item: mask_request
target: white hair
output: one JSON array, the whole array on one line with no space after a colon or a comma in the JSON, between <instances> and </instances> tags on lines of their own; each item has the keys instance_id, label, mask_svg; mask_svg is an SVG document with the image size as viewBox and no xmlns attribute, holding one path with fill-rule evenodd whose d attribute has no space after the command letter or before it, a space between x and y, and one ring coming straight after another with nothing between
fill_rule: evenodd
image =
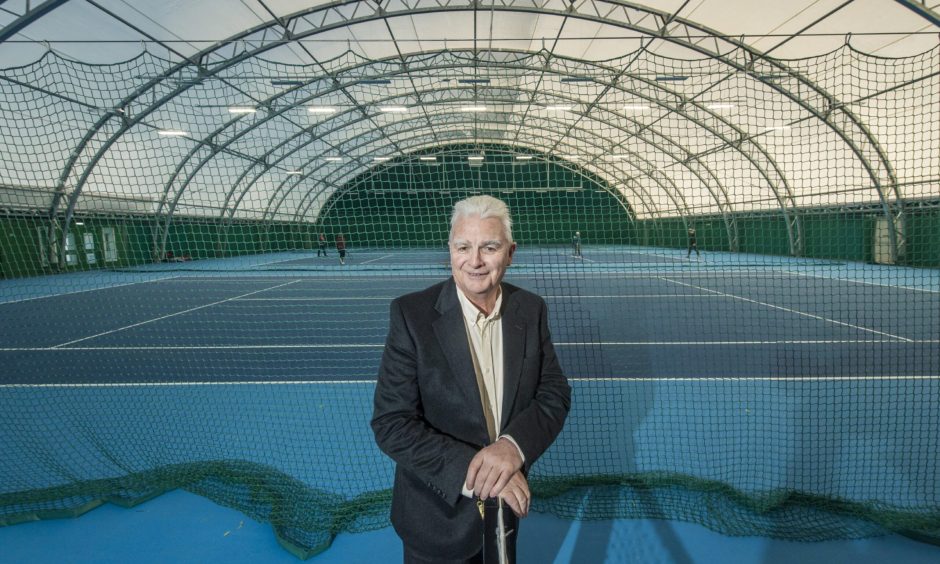
<instances>
[{"instance_id":1,"label":"white hair","mask_svg":"<svg viewBox=\"0 0 940 564\"><path fill-rule=\"evenodd\" d=\"M488 195L481 195L467 198L454 204L453 211L450 224L451 228L449 240L452 241L455 224L461 219L468 217L477 217L481 219L496 218L500 220L503 225L508 242L512 244L512 221L508 207L503 201Z\"/></svg>"}]
</instances>

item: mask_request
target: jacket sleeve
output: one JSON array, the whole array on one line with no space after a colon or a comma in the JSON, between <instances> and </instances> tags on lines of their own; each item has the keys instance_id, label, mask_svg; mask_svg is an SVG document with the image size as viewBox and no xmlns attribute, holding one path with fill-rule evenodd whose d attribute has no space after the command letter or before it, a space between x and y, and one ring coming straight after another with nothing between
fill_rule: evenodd
<instances>
[{"instance_id":1,"label":"jacket sleeve","mask_svg":"<svg viewBox=\"0 0 940 564\"><path fill-rule=\"evenodd\" d=\"M378 447L397 463L400 468L411 472L451 506L455 505L460 497L469 464L478 449L430 426L424 418L418 375L417 345L403 313L399 299L391 303L389 331L379 370L374 402L374 410L371 424Z\"/></svg>"},{"instance_id":2,"label":"jacket sleeve","mask_svg":"<svg viewBox=\"0 0 940 564\"><path fill-rule=\"evenodd\" d=\"M525 455L524 468L526 472L554 441L562 429L570 408L571 396L570 387L557 359L552 342L547 320L547 308L543 300L539 299L539 352L537 356L539 363L539 379L533 400L509 421L502 433L512 437Z\"/></svg>"}]
</instances>

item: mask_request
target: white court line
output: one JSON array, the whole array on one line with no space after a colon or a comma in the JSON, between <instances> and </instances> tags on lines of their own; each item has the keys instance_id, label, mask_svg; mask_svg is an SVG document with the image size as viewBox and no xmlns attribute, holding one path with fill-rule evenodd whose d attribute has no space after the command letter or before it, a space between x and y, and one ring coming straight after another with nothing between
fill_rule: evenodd
<instances>
[{"instance_id":1,"label":"white court line","mask_svg":"<svg viewBox=\"0 0 940 564\"><path fill-rule=\"evenodd\" d=\"M130 346L66 347L60 345L49 347L10 347L0 348L0 352L53 352L86 351L154 351L193 350L207 351L218 350L266 350L331 349L384 349L384 344L366 344L307 344L285 345L228 345L194 346L190 345ZM672 346L743 346L788 345L855 344L863 345L878 344L940 344L940 340L910 340L903 342L896 339L871 339L867 340L791 340L717 341L630 341L608 342L555 342L554 347L609 346L613 347Z\"/></svg>"},{"instance_id":2,"label":"white court line","mask_svg":"<svg viewBox=\"0 0 940 564\"><path fill-rule=\"evenodd\" d=\"M554 346L654 346L695 346L708 345L712 346L765 345L792 345L845 344L897 344L902 343L896 338L891 339L835 340L767 340L737 341L649 341L601 342L564 342L554 343ZM925 344L940 343L940 340L917 340L905 339L903 342L913 344Z\"/></svg>"},{"instance_id":3,"label":"white court line","mask_svg":"<svg viewBox=\"0 0 940 564\"><path fill-rule=\"evenodd\" d=\"M193 350L207 351L216 350L268 350L291 349L351 349L384 348L385 344L300 344L296 345L213 345L209 346L185 345L137 346L110 346L88 347L69 347L63 348L63 344L50 347L0 348L0 352L83 351L145 351L149 350L156 351Z\"/></svg>"},{"instance_id":4,"label":"white court line","mask_svg":"<svg viewBox=\"0 0 940 564\"><path fill-rule=\"evenodd\" d=\"M724 297L711 294L621 294L618 295L542 295L543 299L575 300L582 299L635 299L658 298L720 298ZM272 302L285 301L390 301L399 296L391 296L389 297L332 297L310 298L246 298L238 299L235 301L268 301Z\"/></svg>"},{"instance_id":5,"label":"white court line","mask_svg":"<svg viewBox=\"0 0 940 564\"><path fill-rule=\"evenodd\" d=\"M714 293L738 300L756 304L775 309L831 323L856 329L886 336L906 342L914 342L914 340L904 337L891 334L860 326L847 323L816 315L759 301L698 286L677 281L662 277L661 279L672 283L694 288L705 291Z\"/></svg>"},{"instance_id":6,"label":"white court line","mask_svg":"<svg viewBox=\"0 0 940 564\"><path fill-rule=\"evenodd\" d=\"M387 255L359 263L357 264L369 264L367 263L378 261L387 258L395 256L394 254L389 254Z\"/></svg>"},{"instance_id":7,"label":"white court line","mask_svg":"<svg viewBox=\"0 0 940 564\"><path fill-rule=\"evenodd\" d=\"M393 296L389 297L333 297L311 298L239 298L234 301L252 301L275 302L279 302L283 301L287 302L308 301L390 301L396 298L398 296Z\"/></svg>"},{"instance_id":8,"label":"white court line","mask_svg":"<svg viewBox=\"0 0 940 564\"><path fill-rule=\"evenodd\" d=\"M915 288L904 286L877 283L837 277L828 276L824 276L788 270L783 272L797 276L810 277L833 281L838 281L894 289L898 289L918 292L933 293L940 293L940 290L936 290L920 288Z\"/></svg>"},{"instance_id":9,"label":"white court line","mask_svg":"<svg viewBox=\"0 0 940 564\"><path fill-rule=\"evenodd\" d=\"M180 275L170 276L171 277L153 279L106 286L98 288L93 288L82 290L77 290L53 294L6 301L0 301L0 306L7 304L24 302L34 300L43 299L76 294L97 291L142 284L171 280L176 278Z\"/></svg>"},{"instance_id":10,"label":"white court line","mask_svg":"<svg viewBox=\"0 0 940 564\"><path fill-rule=\"evenodd\" d=\"M804 382L854 381L899 381L922 380L927 381L940 380L940 375L921 375L901 376L895 375L873 376L811 376L726 377L567 377L569 382L625 382L629 383L644 382ZM0 389L83 388L119 388L194 387L256 386L367 385L375 386L376 380L335 380L243 381L216 382L210 381L168 382L79 383L21 384L0 384Z\"/></svg>"},{"instance_id":11,"label":"white court line","mask_svg":"<svg viewBox=\"0 0 940 564\"><path fill-rule=\"evenodd\" d=\"M129 329L176 316L227 302L242 297L266 291L275 289L295 283L297 280L288 282L272 287L259 290L242 295L199 306L145 321L108 331L56 345L52 348L64 347L75 343Z\"/></svg>"}]
</instances>

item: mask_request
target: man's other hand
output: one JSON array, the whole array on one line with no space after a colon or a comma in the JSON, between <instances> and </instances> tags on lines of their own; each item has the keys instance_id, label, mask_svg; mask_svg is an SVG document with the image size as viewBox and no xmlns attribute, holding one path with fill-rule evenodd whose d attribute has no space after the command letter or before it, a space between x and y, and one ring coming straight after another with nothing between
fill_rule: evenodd
<instances>
[{"instance_id":1,"label":"man's other hand","mask_svg":"<svg viewBox=\"0 0 940 564\"><path fill-rule=\"evenodd\" d=\"M513 442L505 438L501 438L494 443L480 450L473 458L470 463L465 481L467 488L471 490L482 499L499 496L503 489L513 476L522 468L523 460L517 447Z\"/></svg>"}]
</instances>

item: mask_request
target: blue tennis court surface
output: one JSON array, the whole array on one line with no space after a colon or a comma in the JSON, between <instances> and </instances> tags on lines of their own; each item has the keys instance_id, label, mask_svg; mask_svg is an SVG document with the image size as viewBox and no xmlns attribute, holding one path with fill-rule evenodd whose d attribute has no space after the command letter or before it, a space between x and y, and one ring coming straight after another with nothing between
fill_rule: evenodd
<instances>
[{"instance_id":1,"label":"blue tennis court surface","mask_svg":"<svg viewBox=\"0 0 940 564\"><path fill-rule=\"evenodd\" d=\"M682 252L599 250L578 260L557 249L520 250L506 280L542 295L549 305L553 335L560 358L572 378L884 378L940 375L940 316L925 313L940 312L940 283L936 272L859 265L715 254L704 260L687 260ZM354 252L346 266L335 264L335 257L319 258L296 253L178 265L154 265L149 272L84 273L29 281L6 281L0 284L0 353L5 385L112 384L120 383L357 380L374 379L387 328L388 304L394 297L426 287L449 276L446 252Z\"/></svg>"},{"instance_id":2,"label":"blue tennis court surface","mask_svg":"<svg viewBox=\"0 0 940 564\"><path fill-rule=\"evenodd\" d=\"M769 536L782 518L799 538L820 539L840 528L823 513L804 514L780 504L780 491L799 491L851 504L889 498L896 511L926 512L935 499L940 450L923 447L940 433L940 354L940 283L938 271L716 253L691 261L678 251L608 248L574 259L565 248L520 250L506 279L546 298L557 352L573 386L572 409L564 430L530 475L533 484L602 476L686 476L727 487L775 511L749 515L749 525ZM450 276L444 251L355 251L343 267L335 259L295 253L146 266L132 271L94 272L0 282L0 406L11 432L0 434L0 446L16 475L0 477L0 494L96 481L159 469L192 479L187 469L208 463L232 471L246 467L265 476L261 483L286 483L325 498L336 511L390 488L394 465L376 449L369 425L375 379L387 328L388 303L399 295L426 287ZM707 487L681 495L670 489L623 498L616 515L678 515L725 532L724 517L740 510L735 505L718 509ZM577 520L603 487L534 498L533 509ZM854 518L852 536L883 534L880 524ZM309 510L319 519L331 520L330 510ZM65 475L57 460L75 461Z\"/></svg>"}]
</instances>

